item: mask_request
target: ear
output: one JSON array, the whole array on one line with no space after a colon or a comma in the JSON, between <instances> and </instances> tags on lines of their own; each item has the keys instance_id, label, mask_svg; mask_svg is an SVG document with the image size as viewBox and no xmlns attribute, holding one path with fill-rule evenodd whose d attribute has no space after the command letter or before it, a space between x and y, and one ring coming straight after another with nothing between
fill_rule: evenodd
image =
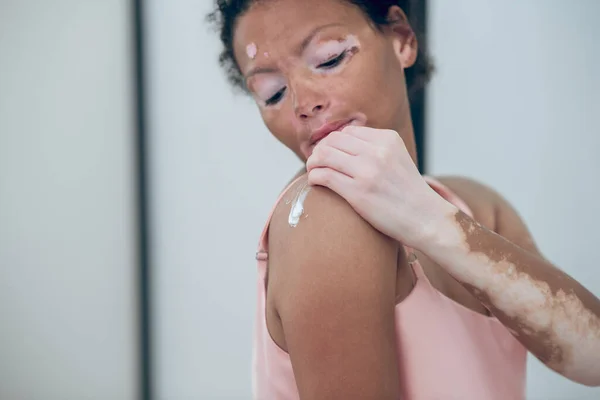
<instances>
[{"instance_id":1,"label":"ear","mask_svg":"<svg viewBox=\"0 0 600 400\"><path fill-rule=\"evenodd\" d=\"M389 30L395 54L404 69L411 67L417 59L418 47L416 36L410 24L406 15L400 7L394 5L389 8L387 17L388 23L387 30Z\"/></svg>"}]
</instances>

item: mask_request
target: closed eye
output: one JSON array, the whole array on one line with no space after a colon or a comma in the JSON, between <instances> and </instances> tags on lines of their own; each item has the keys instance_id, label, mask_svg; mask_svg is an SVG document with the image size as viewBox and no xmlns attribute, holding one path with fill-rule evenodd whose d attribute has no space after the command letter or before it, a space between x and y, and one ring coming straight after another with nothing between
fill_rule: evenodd
<instances>
[{"instance_id":1,"label":"closed eye","mask_svg":"<svg viewBox=\"0 0 600 400\"><path fill-rule=\"evenodd\" d=\"M348 54L348 50L345 50L339 55L330 60L329 60L322 64L318 65L318 68L325 69L331 69L337 66L346 58ZM276 104L280 102L284 95L287 87L284 87L273 96L264 102L266 106L271 106Z\"/></svg>"},{"instance_id":2,"label":"closed eye","mask_svg":"<svg viewBox=\"0 0 600 400\"><path fill-rule=\"evenodd\" d=\"M332 59L326 62L319 65L318 68L329 69L333 68L340 64L346 57L348 53L347 49L346 51L344 51L339 55Z\"/></svg>"},{"instance_id":3,"label":"closed eye","mask_svg":"<svg viewBox=\"0 0 600 400\"><path fill-rule=\"evenodd\" d=\"M265 102L266 105L269 106L276 104L282 99L286 89L286 87L284 87L273 96L267 100Z\"/></svg>"}]
</instances>

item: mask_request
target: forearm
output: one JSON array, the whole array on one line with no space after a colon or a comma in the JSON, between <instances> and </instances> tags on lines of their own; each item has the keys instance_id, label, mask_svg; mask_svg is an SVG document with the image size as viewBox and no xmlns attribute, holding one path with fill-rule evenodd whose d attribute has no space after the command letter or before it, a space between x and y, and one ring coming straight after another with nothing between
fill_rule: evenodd
<instances>
[{"instance_id":1,"label":"forearm","mask_svg":"<svg viewBox=\"0 0 600 400\"><path fill-rule=\"evenodd\" d=\"M485 228L457 209L449 208L445 218L436 223L435 233L419 249L458 280L490 310L529 350L549 367L571 379L587 385L600 385L600 301L579 283L541 257L525 250L497 234Z\"/></svg>"}]
</instances>

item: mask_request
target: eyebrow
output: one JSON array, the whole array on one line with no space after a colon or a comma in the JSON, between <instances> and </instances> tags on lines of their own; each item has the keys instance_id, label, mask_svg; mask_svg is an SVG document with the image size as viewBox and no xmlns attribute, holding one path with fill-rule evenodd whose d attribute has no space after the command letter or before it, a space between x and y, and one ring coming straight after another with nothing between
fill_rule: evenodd
<instances>
[{"instance_id":1,"label":"eyebrow","mask_svg":"<svg viewBox=\"0 0 600 400\"><path fill-rule=\"evenodd\" d=\"M335 26L343 26L338 23L331 23L314 28L299 45L296 49L295 53L300 54L304 52L310 43L317 34L322 30ZM273 73L278 71L278 69L270 67L258 67L250 70L246 75L246 80L250 78L251 76L262 73Z\"/></svg>"}]
</instances>

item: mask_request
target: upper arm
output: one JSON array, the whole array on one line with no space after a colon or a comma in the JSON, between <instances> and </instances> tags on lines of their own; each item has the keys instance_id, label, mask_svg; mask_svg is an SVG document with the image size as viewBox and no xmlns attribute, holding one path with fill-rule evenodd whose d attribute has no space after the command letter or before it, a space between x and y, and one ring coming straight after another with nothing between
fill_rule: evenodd
<instances>
[{"instance_id":1,"label":"upper arm","mask_svg":"<svg viewBox=\"0 0 600 400\"><path fill-rule=\"evenodd\" d=\"M527 226L517 211L505 198L498 194L497 194L495 203L496 215L496 232L518 246L535 254L541 256L541 254Z\"/></svg>"},{"instance_id":2,"label":"upper arm","mask_svg":"<svg viewBox=\"0 0 600 400\"><path fill-rule=\"evenodd\" d=\"M457 177L446 177L438 179L464 200L472 210L475 219L483 225L497 233L518 246L537 255L541 255L530 232L522 218L513 206L501 195L490 187L483 184L467 178Z\"/></svg>"},{"instance_id":3,"label":"upper arm","mask_svg":"<svg viewBox=\"0 0 600 400\"><path fill-rule=\"evenodd\" d=\"M397 246L394 241L375 230L355 212L347 202L330 190L322 187L313 187L306 198L304 206L306 217L294 228L289 226L287 220L291 205L281 201L274 214L269 234L269 286L282 327L301 398L310 399L363 399L368 398L387 399L398 398L399 391L394 319Z\"/></svg>"}]
</instances>

